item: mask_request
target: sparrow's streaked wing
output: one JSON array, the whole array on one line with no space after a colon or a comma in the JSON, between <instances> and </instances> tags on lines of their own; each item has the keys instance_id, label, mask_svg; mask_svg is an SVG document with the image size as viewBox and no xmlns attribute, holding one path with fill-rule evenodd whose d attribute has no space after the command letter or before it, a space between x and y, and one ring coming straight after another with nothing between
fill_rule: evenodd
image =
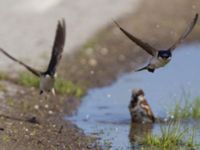
<instances>
[{"instance_id":1,"label":"sparrow's streaked wing","mask_svg":"<svg viewBox=\"0 0 200 150\"><path fill-rule=\"evenodd\" d=\"M19 64L23 66L28 70L34 74L35 75L39 77L40 77L41 73L42 72L38 71L31 67L27 65L21 61L15 58L9 54L1 48L0 47L0 51L8 57Z\"/></svg>"},{"instance_id":2,"label":"sparrow's streaked wing","mask_svg":"<svg viewBox=\"0 0 200 150\"><path fill-rule=\"evenodd\" d=\"M146 110L148 117L152 119L154 122L155 120L155 118L153 113L147 101L145 100L146 101L142 101L140 104L141 107Z\"/></svg>"},{"instance_id":3,"label":"sparrow's streaked wing","mask_svg":"<svg viewBox=\"0 0 200 150\"><path fill-rule=\"evenodd\" d=\"M177 42L172 45L168 50L172 51L186 38L193 29L197 22L198 18L198 13L197 13L190 24L188 26L185 31L182 35L177 41Z\"/></svg>"},{"instance_id":4,"label":"sparrow's streaked wing","mask_svg":"<svg viewBox=\"0 0 200 150\"><path fill-rule=\"evenodd\" d=\"M144 42L138 38L137 38L122 28L117 22L113 20L114 22L121 31L132 41L142 48L148 53L153 56L155 56L155 52L158 51L147 43Z\"/></svg>"},{"instance_id":5,"label":"sparrow's streaked wing","mask_svg":"<svg viewBox=\"0 0 200 150\"><path fill-rule=\"evenodd\" d=\"M65 26L65 21L63 20L59 21L58 22L56 33L56 34L53 47L50 61L47 71L46 70L45 74L48 74L52 76L55 74L56 70L56 68L62 56L62 54L65 42L65 29L66 31Z\"/></svg>"}]
</instances>

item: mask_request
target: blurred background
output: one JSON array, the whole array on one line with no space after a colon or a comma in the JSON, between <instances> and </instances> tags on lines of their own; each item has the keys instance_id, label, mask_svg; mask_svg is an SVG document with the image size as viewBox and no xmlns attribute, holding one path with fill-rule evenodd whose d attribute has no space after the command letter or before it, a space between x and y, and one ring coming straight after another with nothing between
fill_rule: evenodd
<instances>
[{"instance_id":1,"label":"blurred background","mask_svg":"<svg viewBox=\"0 0 200 150\"><path fill-rule=\"evenodd\" d=\"M169 113L171 107L176 105L174 101L178 99L180 103L184 102L184 96L183 90L191 94L191 104L195 104L194 99L198 99L197 111L200 108L199 94L200 83L199 77L200 21L198 21L194 29L182 44L175 51L171 62L163 68L157 69L153 75L145 71L135 74L134 70L144 65L150 57L147 53L127 38L116 26L113 22L114 18L123 28L158 49L165 49L169 47L178 39L185 29L196 13L200 13L200 0L125 0L77 0L73 1L65 0L17 0L19 1L9 0L6 1L0 0L0 47L16 57L39 69L43 68L48 65L49 56L50 57L58 19L64 18L67 26L67 37L64 52L64 56L58 70L58 76L63 84L59 88L66 90L55 99L52 96L49 101L39 96L37 89L38 85L30 82L34 78L22 78L26 84L19 83L20 76L14 80L8 77L11 74L5 74L2 78L1 105L5 104L5 109L1 109L4 114L11 113L11 115L22 114L39 116L38 118L44 121L42 129L37 129L37 134L30 136L31 140L22 139L26 150L27 142L38 142L38 137L45 137L46 142L45 149L49 144L49 137L53 137L50 142L57 147L64 145L77 149L84 146L88 147L85 136L81 139L79 135L79 129L71 131L72 127L71 122L83 129L85 133L96 135L102 139L101 141L106 143L111 142L116 149L122 148L123 149L133 149L128 137L130 128L130 116L127 107L130 101L130 96L132 88L143 88L147 96L147 99L157 117L166 117ZM0 53L0 72L5 71L23 74L22 68ZM64 124L63 141L57 141L57 136L52 132L46 132L55 123L52 131L59 130L61 122ZM189 116L185 126L192 128L197 125L199 125L199 121ZM156 124L150 128L152 133L160 133L160 125ZM15 135L17 140L19 135L30 134L26 129L24 134L19 133L7 134L10 136ZM77 139L83 144L81 145L77 142L71 142L71 139ZM22 124L14 125L14 128L21 129ZM75 93L74 89L80 93L78 97ZM53 124L49 123L49 118L53 119ZM8 121L2 120L6 127ZM31 126L28 130L33 131L34 127ZM198 134L196 139L200 139L200 134ZM192 119L194 123L191 123L189 119ZM76 138L70 138L72 134ZM69 84L65 85L64 81ZM54 117L51 116L53 111ZM74 114L72 117L68 115Z\"/></svg>"},{"instance_id":2,"label":"blurred background","mask_svg":"<svg viewBox=\"0 0 200 150\"><path fill-rule=\"evenodd\" d=\"M136 8L138 4L138 0L128 0L124 1L120 0L78 0L74 1L64 0L20 0L16 1L10 0L5 1L0 1L0 20L1 24L0 31L0 46L18 58L24 60L30 64L35 65L48 65L46 60L50 56L56 29L57 21L62 18L66 19L67 29L67 39L65 47L65 53L70 52L78 45L82 44L98 30L107 24L112 22L112 18L117 18L122 15L131 12ZM1 55L0 58L1 59L0 64L1 69L7 68L7 66L19 69L18 65L12 67L12 62L6 58Z\"/></svg>"}]
</instances>

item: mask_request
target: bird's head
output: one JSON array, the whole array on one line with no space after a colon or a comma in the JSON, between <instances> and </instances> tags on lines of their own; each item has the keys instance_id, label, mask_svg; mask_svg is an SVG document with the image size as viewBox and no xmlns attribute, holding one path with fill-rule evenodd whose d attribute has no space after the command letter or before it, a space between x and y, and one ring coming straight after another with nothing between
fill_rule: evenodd
<instances>
[{"instance_id":1,"label":"bird's head","mask_svg":"<svg viewBox=\"0 0 200 150\"><path fill-rule=\"evenodd\" d=\"M162 50L158 52L158 58L161 59L166 60L170 60L172 56L172 55L171 51L167 50Z\"/></svg>"},{"instance_id":2,"label":"bird's head","mask_svg":"<svg viewBox=\"0 0 200 150\"><path fill-rule=\"evenodd\" d=\"M141 99L138 97L144 97L144 91L141 89L133 89L132 94L132 96L130 104L133 108L139 101Z\"/></svg>"},{"instance_id":3,"label":"bird's head","mask_svg":"<svg viewBox=\"0 0 200 150\"><path fill-rule=\"evenodd\" d=\"M141 89L133 89L132 93L132 97L144 96L144 91Z\"/></svg>"}]
</instances>

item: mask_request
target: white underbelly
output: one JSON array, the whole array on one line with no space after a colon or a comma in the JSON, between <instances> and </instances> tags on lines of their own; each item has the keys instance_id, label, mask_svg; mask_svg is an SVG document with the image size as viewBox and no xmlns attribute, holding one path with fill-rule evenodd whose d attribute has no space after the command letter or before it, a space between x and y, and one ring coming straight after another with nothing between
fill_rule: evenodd
<instances>
[{"instance_id":1,"label":"white underbelly","mask_svg":"<svg viewBox=\"0 0 200 150\"><path fill-rule=\"evenodd\" d=\"M149 66L149 68L153 69L163 67L170 61L169 59L165 60L163 59L153 58L150 63Z\"/></svg>"},{"instance_id":2,"label":"white underbelly","mask_svg":"<svg viewBox=\"0 0 200 150\"><path fill-rule=\"evenodd\" d=\"M44 76L46 77L42 76L41 75L40 82L40 90L48 92L50 92L54 86L54 81L55 79L49 76Z\"/></svg>"}]
</instances>

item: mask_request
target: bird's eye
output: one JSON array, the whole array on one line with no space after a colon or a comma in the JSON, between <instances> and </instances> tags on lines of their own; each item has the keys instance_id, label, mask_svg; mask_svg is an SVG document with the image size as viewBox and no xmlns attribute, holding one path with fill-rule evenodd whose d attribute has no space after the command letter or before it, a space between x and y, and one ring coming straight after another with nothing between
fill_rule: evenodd
<instances>
[{"instance_id":1,"label":"bird's eye","mask_svg":"<svg viewBox=\"0 0 200 150\"><path fill-rule=\"evenodd\" d=\"M160 55L162 56L160 57L165 58L169 58L171 56L167 53L164 53Z\"/></svg>"},{"instance_id":2,"label":"bird's eye","mask_svg":"<svg viewBox=\"0 0 200 150\"><path fill-rule=\"evenodd\" d=\"M167 55L162 56L165 58L166 58L170 57Z\"/></svg>"}]
</instances>

